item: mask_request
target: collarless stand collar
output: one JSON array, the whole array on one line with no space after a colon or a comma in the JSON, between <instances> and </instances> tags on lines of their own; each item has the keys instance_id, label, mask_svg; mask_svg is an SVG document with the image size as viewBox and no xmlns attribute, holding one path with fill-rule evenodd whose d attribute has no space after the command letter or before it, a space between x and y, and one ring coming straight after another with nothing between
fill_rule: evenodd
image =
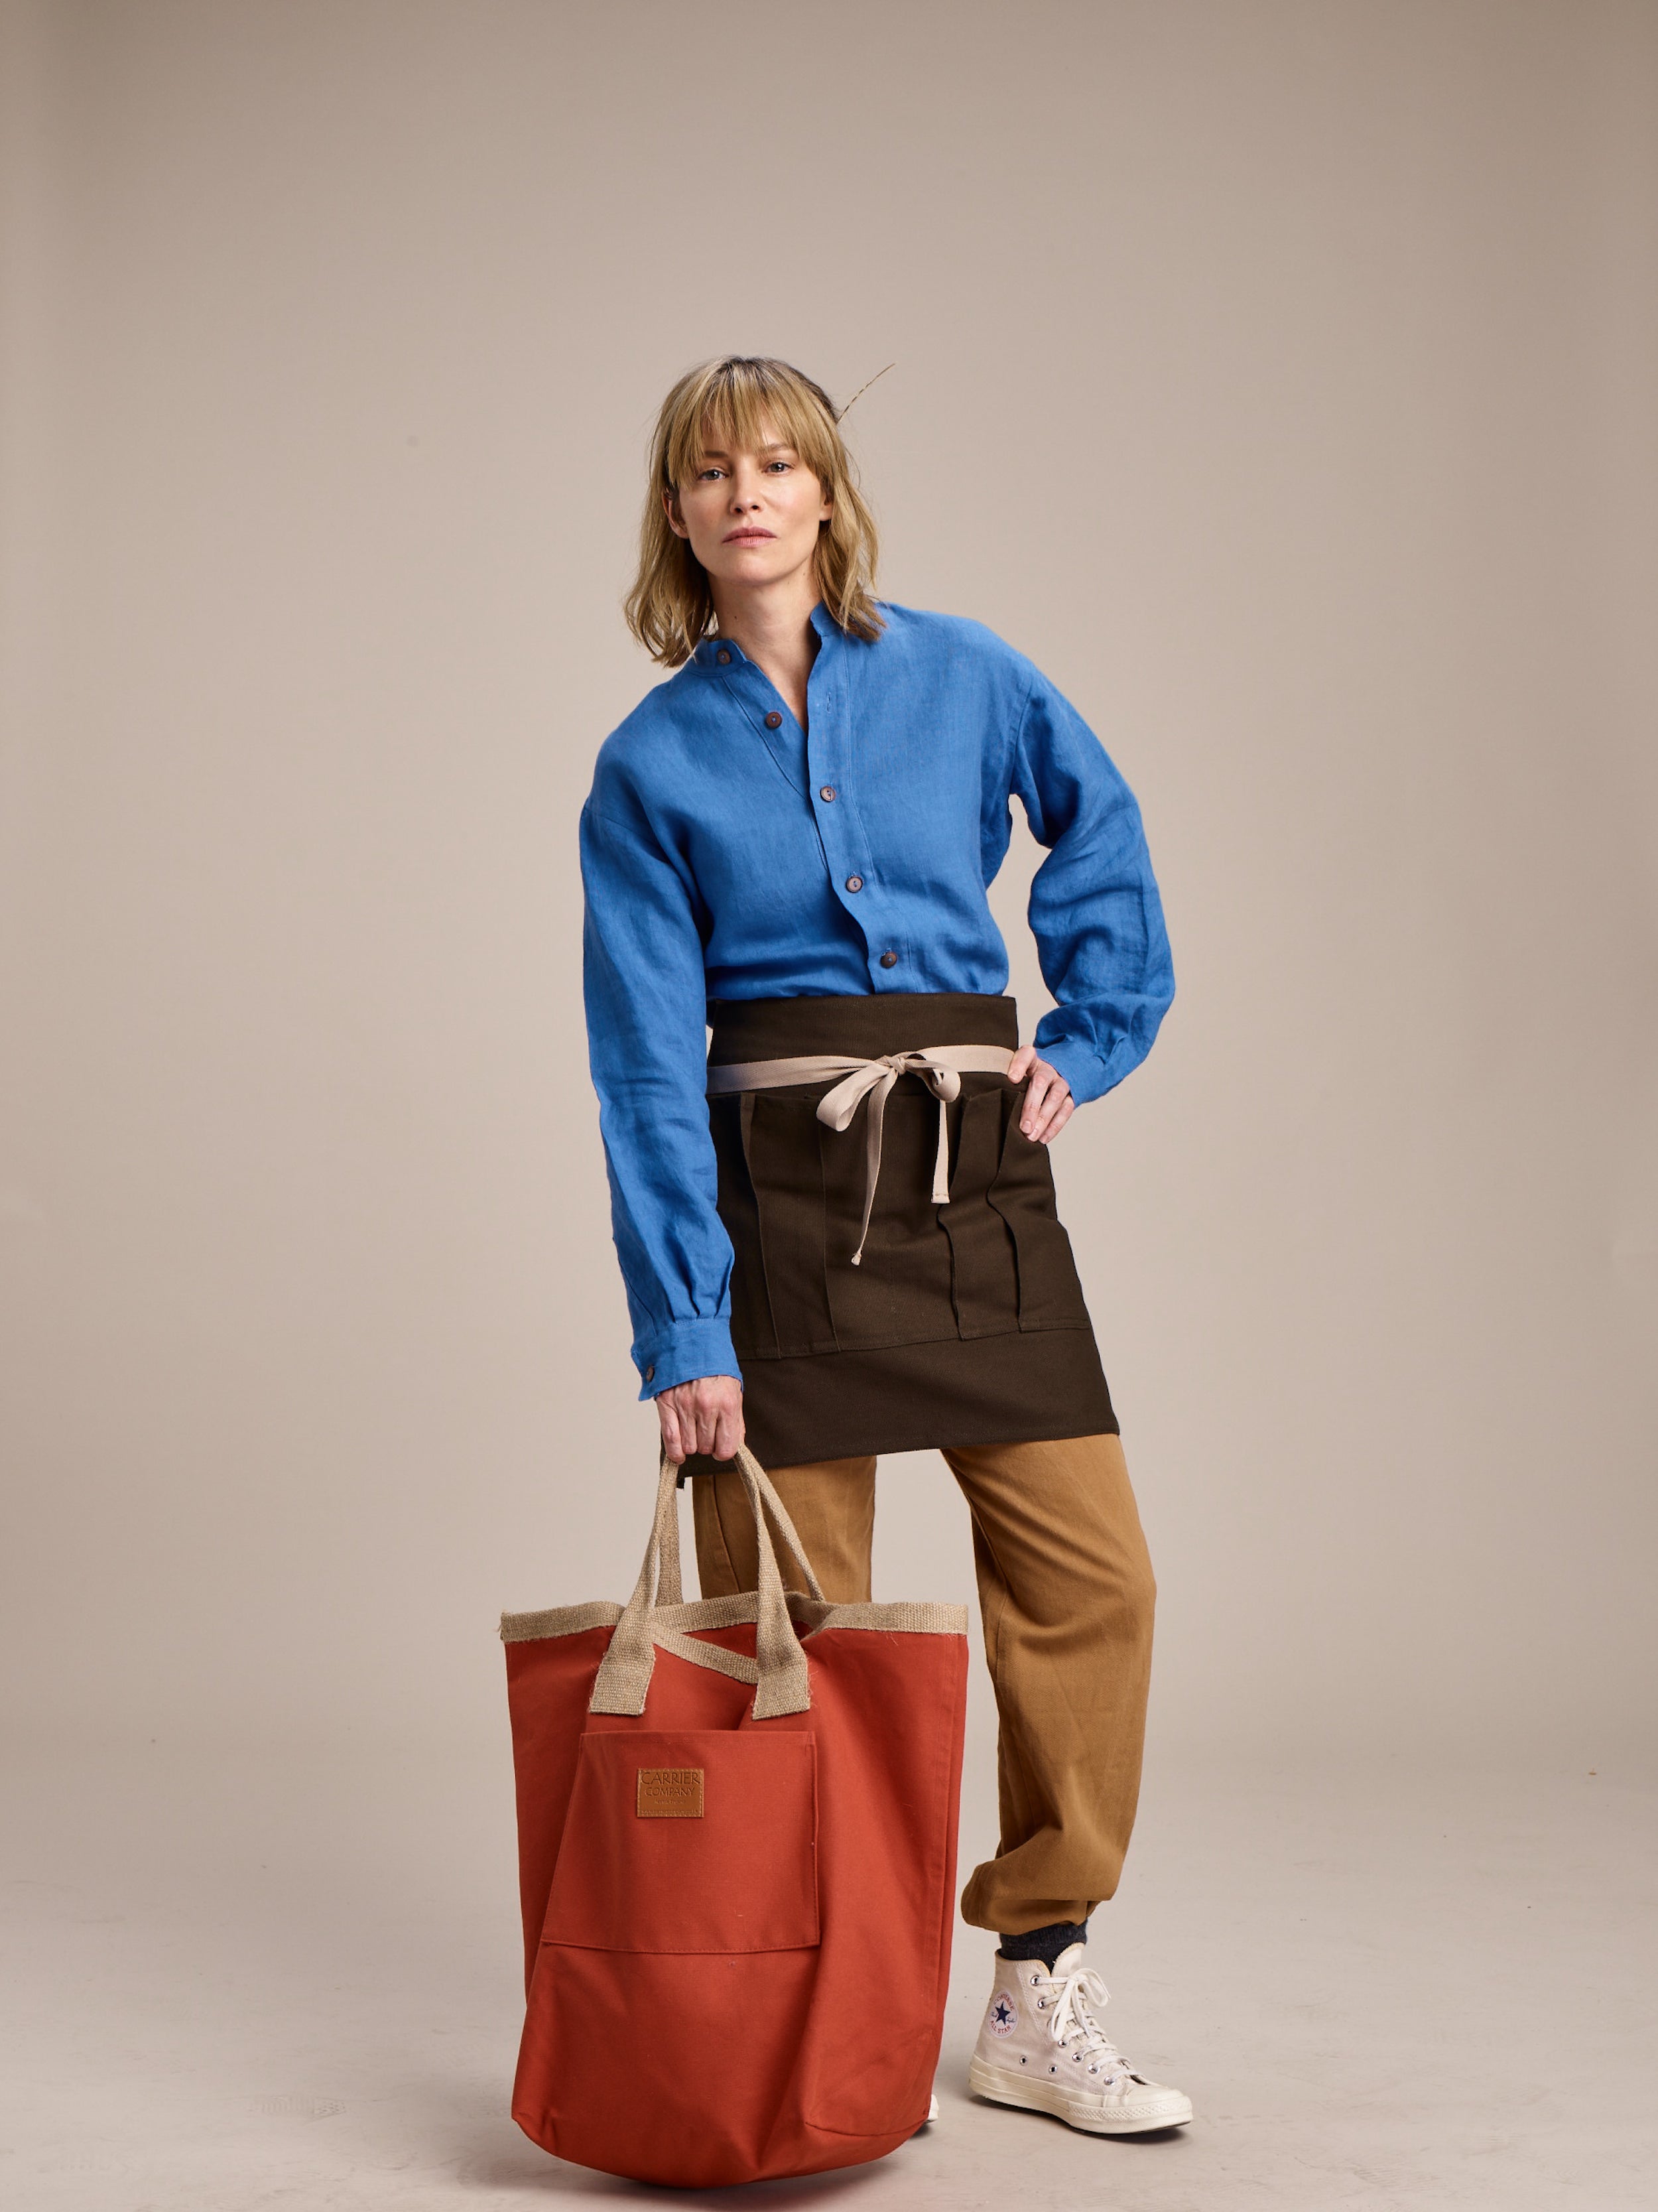
<instances>
[{"instance_id":1,"label":"collarless stand collar","mask_svg":"<svg viewBox=\"0 0 1658 2212\"><path fill-rule=\"evenodd\" d=\"M699 666L722 672L740 666L758 667L734 640L721 634L702 639L694 649L692 657ZM819 655L839 641L842 633L821 599L812 607L807 620L819 640Z\"/></svg>"}]
</instances>

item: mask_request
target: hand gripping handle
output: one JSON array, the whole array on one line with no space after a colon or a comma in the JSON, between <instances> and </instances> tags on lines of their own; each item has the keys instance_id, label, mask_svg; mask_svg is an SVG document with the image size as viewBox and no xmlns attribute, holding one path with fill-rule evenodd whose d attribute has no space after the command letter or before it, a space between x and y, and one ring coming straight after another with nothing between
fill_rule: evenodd
<instances>
[{"instance_id":1,"label":"hand gripping handle","mask_svg":"<svg viewBox=\"0 0 1658 2212\"><path fill-rule=\"evenodd\" d=\"M694 1664L757 1686L752 1717L762 1719L807 1710L811 1703L808 1663L790 1617L772 1534L773 1526L801 1571L811 1595L821 1601L823 1594L786 1508L764 1470L745 1446L738 1445L735 1461L755 1519L759 1565L756 1659L701 1641L662 1619L662 1611L682 1603L677 1487L680 1462L662 1455L655 1516L639 1577L598 1671L588 1711L637 1717L644 1712L658 1647Z\"/></svg>"}]
</instances>

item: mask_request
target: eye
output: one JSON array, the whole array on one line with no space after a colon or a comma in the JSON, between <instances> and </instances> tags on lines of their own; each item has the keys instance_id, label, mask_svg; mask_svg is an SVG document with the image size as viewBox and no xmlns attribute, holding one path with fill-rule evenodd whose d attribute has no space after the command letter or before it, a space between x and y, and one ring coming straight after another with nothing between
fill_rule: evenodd
<instances>
[{"instance_id":1,"label":"eye","mask_svg":"<svg viewBox=\"0 0 1658 2212\"><path fill-rule=\"evenodd\" d=\"M698 482L714 478L725 474L723 471L715 465L711 465L698 472L696 479Z\"/></svg>"},{"instance_id":2,"label":"eye","mask_svg":"<svg viewBox=\"0 0 1658 2212\"><path fill-rule=\"evenodd\" d=\"M785 460L777 459L768 465L768 468L787 471L793 465Z\"/></svg>"}]
</instances>

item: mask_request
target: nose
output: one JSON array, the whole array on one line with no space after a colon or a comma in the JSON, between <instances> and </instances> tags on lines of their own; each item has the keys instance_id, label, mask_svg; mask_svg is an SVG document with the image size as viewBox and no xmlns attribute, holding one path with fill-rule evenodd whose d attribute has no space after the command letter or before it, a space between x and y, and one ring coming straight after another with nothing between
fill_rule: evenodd
<instances>
[{"instance_id":1,"label":"nose","mask_svg":"<svg viewBox=\"0 0 1658 2212\"><path fill-rule=\"evenodd\" d=\"M757 509L762 503L759 495L762 480L748 456L739 456L732 472L730 490L730 508L734 513Z\"/></svg>"}]
</instances>

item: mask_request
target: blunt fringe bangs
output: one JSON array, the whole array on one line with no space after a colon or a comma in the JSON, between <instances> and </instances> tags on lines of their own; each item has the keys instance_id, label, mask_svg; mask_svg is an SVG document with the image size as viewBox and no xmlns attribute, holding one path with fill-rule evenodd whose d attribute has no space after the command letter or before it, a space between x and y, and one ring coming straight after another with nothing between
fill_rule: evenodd
<instances>
[{"instance_id":1,"label":"blunt fringe bangs","mask_svg":"<svg viewBox=\"0 0 1658 2212\"><path fill-rule=\"evenodd\" d=\"M641 523L639 569L624 605L628 626L656 661L671 668L681 665L716 625L709 579L686 541L671 529L662 502L700 465L706 436L731 447L756 447L765 424L789 443L821 483L833 511L820 526L817 557L818 588L827 610L842 630L865 641L878 637L884 626L873 596L878 553L878 532L840 432L837 413L823 389L788 363L774 358L732 356L706 362L677 380L659 410L652 443L649 483Z\"/></svg>"}]
</instances>

